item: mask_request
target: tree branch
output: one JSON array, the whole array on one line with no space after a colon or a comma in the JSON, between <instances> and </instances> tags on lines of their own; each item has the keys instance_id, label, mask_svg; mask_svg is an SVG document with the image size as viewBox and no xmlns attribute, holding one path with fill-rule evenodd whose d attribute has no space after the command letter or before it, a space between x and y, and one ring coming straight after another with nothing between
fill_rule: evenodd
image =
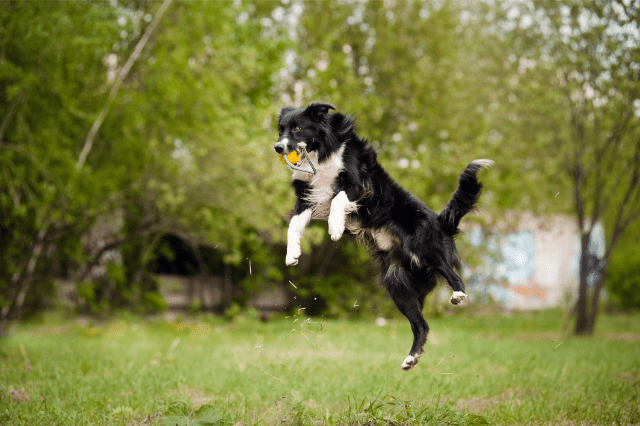
<instances>
[{"instance_id":1,"label":"tree branch","mask_svg":"<svg viewBox=\"0 0 640 426\"><path fill-rule=\"evenodd\" d=\"M124 80L127 76L131 68L135 62L140 56L145 46L155 29L161 18L173 0L164 0L153 19L147 28L127 61L121 71L117 76L111 89L106 102L88 133L82 150L77 161L76 168L81 170L93 146L94 141L101 126L109 111L110 107L118 92Z\"/></svg>"},{"instance_id":2,"label":"tree branch","mask_svg":"<svg viewBox=\"0 0 640 426\"><path fill-rule=\"evenodd\" d=\"M618 153L623 137L622 136L630 121L631 113L623 114L622 120L617 122L614 128L600 148L597 150L592 169L595 169L594 196L594 205L591 220L590 228L592 230L599 217L604 213L615 190L625 175L624 171L621 171L614 185L610 189L604 201L601 200L602 193L607 185L602 182L601 176L602 168L607 166L602 164L606 156L613 156L614 165L619 159L616 154Z\"/></svg>"},{"instance_id":3,"label":"tree branch","mask_svg":"<svg viewBox=\"0 0 640 426\"><path fill-rule=\"evenodd\" d=\"M100 248L90 261L86 263L82 270L76 275L75 282L81 282L88 275L92 267L99 264L100 260L105 253L110 250L115 249L134 238L146 232L150 232L155 230L154 221L150 221L142 225L134 232L130 233L126 236L111 242Z\"/></svg>"},{"instance_id":4,"label":"tree branch","mask_svg":"<svg viewBox=\"0 0 640 426\"><path fill-rule=\"evenodd\" d=\"M21 102L26 92L26 83L19 93L15 98L9 107L0 125L0 145L4 144L3 143L4 134L9 123L13 115L17 109L18 104Z\"/></svg>"},{"instance_id":5,"label":"tree branch","mask_svg":"<svg viewBox=\"0 0 640 426\"><path fill-rule=\"evenodd\" d=\"M608 258L613 250L613 248L618 239L631 223L640 216L640 206L630 204L630 200L637 198L638 192L634 193L640 185L640 140L636 145L636 149L633 162L634 166L629 184L622 201L619 206L614 224L614 228L611 240L605 256ZM631 212L626 211L627 206L631 206ZM626 212L628 217L624 217Z\"/></svg>"},{"instance_id":6,"label":"tree branch","mask_svg":"<svg viewBox=\"0 0 640 426\"><path fill-rule=\"evenodd\" d=\"M17 295L10 296L10 299L0 312L0 322L8 319L11 314L20 311L24 302L26 295L31 283L37 262L40 257L47 234L49 226L45 225L39 232L35 242L31 251L31 255L23 268L13 274L10 283L9 290L12 290L15 286L19 286Z\"/></svg>"},{"instance_id":7,"label":"tree branch","mask_svg":"<svg viewBox=\"0 0 640 426\"><path fill-rule=\"evenodd\" d=\"M583 232L585 227L584 202L582 191L582 185L584 181L584 177L581 166L578 164L572 164L571 169L572 176L574 183L574 201L579 224L581 233Z\"/></svg>"}]
</instances>

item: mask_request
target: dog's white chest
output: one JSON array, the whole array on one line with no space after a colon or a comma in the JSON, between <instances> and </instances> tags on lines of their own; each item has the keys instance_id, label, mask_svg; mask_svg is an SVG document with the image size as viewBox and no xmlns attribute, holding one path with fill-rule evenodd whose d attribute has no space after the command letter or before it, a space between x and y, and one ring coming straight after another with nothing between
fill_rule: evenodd
<instances>
[{"instance_id":1,"label":"dog's white chest","mask_svg":"<svg viewBox=\"0 0 640 426\"><path fill-rule=\"evenodd\" d=\"M343 160L344 144L340 149L320 164L317 161L317 154L313 152L309 154L312 162L317 165L315 175L298 171L293 171L293 179L303 181L309 183L310 187L309 194L304 198L308 201L313 204L313 219L319 219L326 220L329 215L331 202L335 194L335 189L334 185L339 174L344 167ZM311 170L311 168L306 160L305 160L301 168Z\"/></svg>"}]
</instances>

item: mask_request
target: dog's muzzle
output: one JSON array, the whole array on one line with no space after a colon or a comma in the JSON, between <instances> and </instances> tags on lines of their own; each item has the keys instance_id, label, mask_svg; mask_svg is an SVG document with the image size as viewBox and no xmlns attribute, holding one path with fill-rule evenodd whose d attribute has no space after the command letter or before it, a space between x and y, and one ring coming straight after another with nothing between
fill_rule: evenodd
<instances>
[{"instance_id":1,"label":"dog's muzzle","mask_svg":"<svg viewBox=\"0 0 640 426\"><path fill-rule=\"evenodd\" d=\"M285 152L286 148L286 144L282 142L277 142L274 147L274 150L280 155L281 155Z\"/></svg>"},{"instance_id":2,"label":"dog's muzzle","mask_svg":"<svg viewBox=\"0 0 640 426\"><path fill-rule=\"evenodd\" d=\"M298 143L290 139L286 136L284 136L278 140L274 146L274 150L281 155L287 155L292 152L298 150Z\"/></svg>"}]
</instances>

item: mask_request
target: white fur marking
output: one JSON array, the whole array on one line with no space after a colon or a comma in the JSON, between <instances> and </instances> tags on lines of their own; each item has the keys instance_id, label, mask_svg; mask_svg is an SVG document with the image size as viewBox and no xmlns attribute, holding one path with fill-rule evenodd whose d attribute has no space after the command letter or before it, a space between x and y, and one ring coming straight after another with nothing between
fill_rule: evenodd
<instances>
[{"instance_id":1,"label":"white fur marking","mask_svg":"<svg viewBox=\"0 0 640 426\"><path fill-rule=\"evenodd\" d=\"M467 299L467 295L465 292L455 291L454 291L452 297L451 295L450 302L454 305L460 305L464 304Z\"/></svg>"},{"instance_id":2,"label":"white fur marking","mask_svg":"<svg viewBox=\"0 0 640 426\"><path fill-rule=\"evenodd\" d=\"M329 218L331 202L334 196L334 189L333 184L344 166L342 158L345 147L344 143L338 151L331 155L321 163L318 163L316 151L309 153L311 160L316 166L317 173L314 175L298 171L294 171L292 176L294 180L300 180L309 183L310 187L309 194L304 198L308 201L313 204L313 219L327 220ZM307 160L303 158L301 167L306 170L311 170Z\"/></svg>"},{"instance_id":3,"label":"white fur marking","mask_svg":"<svg viewBox=\"0 0 640 426\"><path fill-rule=\"evenodd\" d=\"M494 161L487 159L476 159L471 162L471 164L478 165L482 167L487 168L492 166L496 163Z\"/></svg>"},{"instance_id":4,"label":"white fur marking","mask_svg":"<svg viewBox=\"0 0 640 426\"><path fill-rule=\"evenodd\" d=\"M409 354L405 359L403 363L402 364L401 368L406 371L413 369L417 364L419 362L420 354Z\"/></svg>"},{"instance_id":5,"label":"white fur marking","mask_svg":"<svg viewBox=\"0 0 640 426\"><path fill-rule=\"evenodd\" d=\"M292 176L292 180L299 180L309 182L313 179L314 175L310 173L301 172L301 171L294 170ZM307 160L303 155L301 162L302 163L299 167L312 173L312 169ZM318 166L317 156L317 152L310 152L309 156L314 164Z\"/></svg>"},{"instance_id":6,"label":"white fur marking","mask_svg":"<svg viewBox=\"0 0 640 426\"><path fill-rule=\"evenodd\" d=\"M397 238L386 226L381 228L373 230L371 232L372 237L380 250L389 251L397 244Z\"/></svg>"},{"instance_id":7,"label":"white fur marking","mask_svg":"<svg viewBox=\"0 0 640 426\"><path fill-rule=\"evenodd\" d=\"M310 221L312 213L312 209L307 209L300 214L292 217L288 230L288 240L286 260L286 265L295 265L298 263L298 259L301 254L300 242L306 226Z\"/></svg>"},{"instance_id":8,"label":"white fur marking","mask_svg":"<svg viewBox=\"0 0 640 426\"><path fill-rule=\"evenodd\" d=\"M355 203L349 201L345 191L340 191L331 202L330 213L328 218L329 232L333 241L339 240L345 229L346 212L354 211Z\"/></svg>"}]
</instances>

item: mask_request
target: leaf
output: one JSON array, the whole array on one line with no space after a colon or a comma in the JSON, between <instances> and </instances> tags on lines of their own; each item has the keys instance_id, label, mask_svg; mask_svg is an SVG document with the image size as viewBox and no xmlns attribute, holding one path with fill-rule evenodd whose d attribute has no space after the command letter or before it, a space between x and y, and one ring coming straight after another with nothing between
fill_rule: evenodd
<instances>
[{"instance_id":1,"label":"leaf","mask_svg":"<svg viewBox=\"0 0 640 426\"><path fill-rule=\"evenodd\" d=\"M491 424L482 416L473 414L466 414L468 415L464 415L465 419L469 421L469 423L465 423L471 426L476 426L487 425Z\"/></svg>"},{"instance_id":2,"label":"leaf","mask_svg":"<svg viewBox=\"0 0 640 426\"><path fill-rule=\"evenodd\" d=\"M218 410L209 404L205 404L199 408L196 412L194 421L199 425L206 426L215 426L223 424L222 416Z\"/></svg>"}]
</instances>

